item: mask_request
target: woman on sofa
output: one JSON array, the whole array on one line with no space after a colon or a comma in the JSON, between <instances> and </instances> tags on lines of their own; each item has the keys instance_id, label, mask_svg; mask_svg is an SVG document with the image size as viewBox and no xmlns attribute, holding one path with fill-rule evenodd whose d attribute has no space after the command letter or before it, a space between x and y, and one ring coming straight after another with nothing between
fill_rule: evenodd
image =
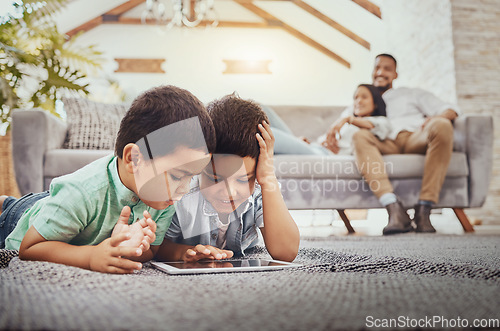
<instances>
[{"instance_id":1,"label":"woman on sofa","mask_svg":"<svg viewBox=\"0 0 500 331\"><path fill-rule=\"evenodd\" d=\"M375 86L367 84L360 84L355 91L353 99L353 106L348 108L332 125L330 130L336 131L336 135L327 141L326 137L326 133L318 138L316 142L311 142L305 137L296 137L277 114L270 107L263 107L263 109L268 115L275 138L275 154L305 154L328 155L335 154L348 155L353 154L352 141L352 136L360 129L368 129L381 140L385 140L391 130L390 124L386 116L385 104L379 91Z\"/></svg>"}]
</instances>

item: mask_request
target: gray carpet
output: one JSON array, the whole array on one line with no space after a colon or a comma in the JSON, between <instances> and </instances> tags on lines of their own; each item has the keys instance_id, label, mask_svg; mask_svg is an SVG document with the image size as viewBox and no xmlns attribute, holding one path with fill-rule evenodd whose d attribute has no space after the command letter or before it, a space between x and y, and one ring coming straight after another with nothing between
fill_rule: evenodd
<instances>
[{"instance_id":1,"label":"gray carpet","mask_svg":"<svg viewBox=\"0 0 500 331\"><path fill-rule=\"evenodd\" d=\"M466 320L470 323L475 319L500 319L500 236L464 235L459 236L406 234L390 237L334 237L303 240L296 262L303 263L303 267L281 271L189 276L170 276L146 266L142 271L132 275L107 275L51 263L22 261L14 256L7 267L0 269L0 329L112 330L116 329L135 330L351 330L368 329L367 320L408 318L416 320L437 317ZM268 257L263 248L255 251L254 256ZM2 251L0 255L8 260L12 257L8 251Z\"/></svg>"}]
</instances>

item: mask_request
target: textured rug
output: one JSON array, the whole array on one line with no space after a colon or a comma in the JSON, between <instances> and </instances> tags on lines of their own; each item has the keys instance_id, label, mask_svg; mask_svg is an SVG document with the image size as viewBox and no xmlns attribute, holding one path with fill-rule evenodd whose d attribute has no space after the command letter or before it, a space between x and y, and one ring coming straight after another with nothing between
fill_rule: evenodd
<instances>
[{"instance_id":1,"label":"textured rug","mask_svg":"<svg viewBox=\"0 0 500 331\"><path fill-rule=\"evenodd\" d=\"M302 267L280 271L205 275L169 276L145 264L143 270L131 275L107 275L52 263L21 261L10 251L1 251L0 258L0 329L91 330L331 330L365 330L375 326L397 328L461 327L471 329L475 321L494 320L498 322L500 309L500 237L479 235L448 236L444 235L407 234L390 237L351 237L311 238L302 240L299 254L295 262L302 263ZM260 247L251 256L268 257L267 252Z\"/></svg>"}]
</instances>

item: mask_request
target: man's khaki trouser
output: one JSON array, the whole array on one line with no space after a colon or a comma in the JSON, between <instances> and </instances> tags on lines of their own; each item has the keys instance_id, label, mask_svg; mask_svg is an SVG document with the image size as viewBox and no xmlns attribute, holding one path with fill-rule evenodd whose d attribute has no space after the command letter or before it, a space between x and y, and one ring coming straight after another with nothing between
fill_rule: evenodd
<instances>
[{"instance_id":1,"label":"man's khaki trouser","mask_svg":"<svg viewBox=\"0 0 500 331\"><path fill-rule=\"evenodd\" d=\"M437 117L431 119L424 128L414 132L404 131L398 134L395 140L386 139L382 142L368 130L360 130L354 135L353 140L358 169L369 185L373 193L379 198L384 194L394 192L386 172L382 155L389 154L406 154L410 153L425 154L425 161L420 200L427 200L437 203L442 185L444 181L452 153L453 145L453 126L448 119Z\"/></svg>"}]
</instances>

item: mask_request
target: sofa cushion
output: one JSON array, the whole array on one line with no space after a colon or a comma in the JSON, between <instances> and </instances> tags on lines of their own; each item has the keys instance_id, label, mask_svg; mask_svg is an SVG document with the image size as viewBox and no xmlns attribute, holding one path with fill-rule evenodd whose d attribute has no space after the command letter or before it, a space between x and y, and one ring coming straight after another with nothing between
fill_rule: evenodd
<instances>
[{"instance_id":1,"label":"sofa cushion","mask_svg":"<svg viewBox=\"0 0 500 331\"><path fill-rule=\"evenodd\" d=\"M328 156L306 155L275 155L275 162L276 174L281 178L316 178L314 179L327 178L358 179L361 177L357 169L354 156L348 155L336 155ZM396 154L392 155L385 155L384 160L386 164L386 170L390 178L414 178L423 176L425 156L418 154ZM449 177L459 177L468 176L468 167L465 153L453 152L447 175Z\"/></svg>"},{"instance_id":2,"label":"sofa cushion","mask_svg":"<svg viewBox=\"0 0 500 331\"><path fill-rule=\"evenodd\" d=\"M113 153L113 150L84 150L62 149L54 149L49 151L45 154L44 169L44 177L48 177L52 178L64 175L69 174L98 159Z\"/></svg>"},{"instance_id":3,"label":"sofa cushion","mask_svg":"<svg viewBox=\"0 0 500 331\"><path fill-rule=\"evenodd\" d=\"M361 179L346 179L338 178L306 179L288 178L279 180L281 185L281 192L289 209L350 209L381 208L382 206L370 189L367 183ZM439 198L439 202L434 207L438 208L445 207L468 207L468 200L469 192L467 184L469 177L447 177L444 182ZM420 194L420 190L422 182L421 178L399 178L390 180L396 194L406 208L411 208L418 202Z\"/></svg>"},{"instance_id":4,"label":"sofa cushion","mask_svg":"<svg viewBox=\"0 0 500 331\"><path fill-rule=\"evenodd\" d=\"M130 106L126 104L106 104L97 102L82 98L63 98L64 108L67 115L68 132L63 147L67 149L76 149L107 150L114 149L114 144L121 120Z\"/></svg>"}]
</instances>

